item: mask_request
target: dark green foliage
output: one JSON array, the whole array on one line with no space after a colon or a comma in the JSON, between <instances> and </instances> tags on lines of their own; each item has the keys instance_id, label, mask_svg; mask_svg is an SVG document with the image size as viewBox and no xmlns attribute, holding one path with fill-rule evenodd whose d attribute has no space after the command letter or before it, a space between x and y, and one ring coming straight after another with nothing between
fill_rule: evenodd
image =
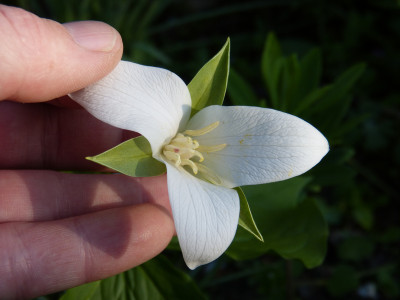
<instances>
[{"instance_id":1,"label":"dark green foliage","mask_svg":"<svg viewBox=\"0 0 400 300\"><path fill-rule=\"evenodd\" d=\"M255 186L248 186L243 188L253 212L253 216L264 238L264 243L260 243L243 230L239 228L234 241L228 250L228 255L235 259L239 260L259 257L267 252L272 250L279 254L283 257L289 259L299 258L308 268L317 266L321 263L325 255L326 245L326 240L328 233L327 227L324 218L313 200L307 199L303 199L302 194L305 186L310 182L310 178L303 177L299 177L287 181Z\"/></svg>"},{"instance_id":2,"label":"dark green foliage","mask_svg":"<svg viewBox=\"0 0 400 300\"><path fill-rule=\"evenodd\" d=\"M101 281L92 282L85 285L68 290L61 298L61 300L101 300L116 299L120 300L137 299L143 300L170 299L184 299L188 297L193 300L200 299L205 299L205 297L198 288L191 278L183 272L176 269L164 256L160 255L155 258L138 267Z\"/></svg>"}]
</instances>

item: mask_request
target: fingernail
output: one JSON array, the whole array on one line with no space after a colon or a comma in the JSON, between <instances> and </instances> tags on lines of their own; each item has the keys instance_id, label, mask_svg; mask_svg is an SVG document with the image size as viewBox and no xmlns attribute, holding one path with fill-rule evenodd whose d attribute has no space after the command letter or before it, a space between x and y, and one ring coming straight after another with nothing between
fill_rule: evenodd
<instances>
[{"instance_id":1,"label":"fingernail","mask_svg":"<svg viewBox=\"0 0 400 300\"><path fill-rule=\"evenodd\" d=\"M106 52L110 51L114 48L117 38L119 34L115 29L108 25L102 22L94 21L81 21L77 22L66 23L62 25L68 30L71 35L77 44L86 49L94 51L102 51Z\"/></svg>"}]
</instances>

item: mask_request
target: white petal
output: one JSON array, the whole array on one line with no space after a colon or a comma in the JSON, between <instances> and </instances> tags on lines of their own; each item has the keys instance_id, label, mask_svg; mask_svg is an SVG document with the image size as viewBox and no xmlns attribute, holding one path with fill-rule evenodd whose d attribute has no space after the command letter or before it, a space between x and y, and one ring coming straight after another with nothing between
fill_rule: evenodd
<instances>
[{"instance_id":1,"label":"white petal","mask_svg":"<svg viewBox=\"0 0 400 300\"><path fill-rule=\"evenodd\" d=\"M301 119L289 114L270 109L253 107L238 106L232 107L210 106L197 113L189 122L187 129L198 129L220 120L220 125L208 134L196 137L201 145L209 145L228 144L223 150L204 154L203 164L211 168L221 177L223 186L230 187L265 183L283 180L302 174L317 164L328 151L329 147L327 140L318 130L308 123Z\"/></svg>"},{"instance_id":2,"label":"white petal","mask_svg":"<svg viewBox=\"0 0 400 300\"><path fill-rule=\"evenodd\" d=\"M233 240L238 224L240 205L239 197L236 191L228 188L213 185L207 182L200 180L185 172L181 171L167 163L168 191L176 229L180 245L184 259L189 268L193 269L201 265L211 262L220 256L226 250Z\"/></svg>"},{"instance_id":3,"label":"white petal","mask_svg":"<svg viewBox=\"0 0 400 300\"><path fill-rule=\"evenodd\" d=\"M73 99L81 105L90 113L99 119L109 124L120 128L138 132L147 138L152 146L153 153L158 153L162 145L176 134L178 130L185 126L190 115L191 99L186 85L178 76L168 70L121 61L113 71L103 79L92 85L70 95Z\"/></svg>"}]
</instances>

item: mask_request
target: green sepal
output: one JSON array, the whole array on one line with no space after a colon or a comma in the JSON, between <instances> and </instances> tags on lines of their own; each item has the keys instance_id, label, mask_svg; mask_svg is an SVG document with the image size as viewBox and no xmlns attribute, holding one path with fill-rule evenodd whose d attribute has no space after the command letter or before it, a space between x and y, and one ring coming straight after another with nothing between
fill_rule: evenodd
<instances>
[{"instance_id":1,"label":"green sepal","mask_svg":"<svg viewBox=\"0 0 400 300\"><path fill-rule=\"evenodd\" d=\"M235 189L238 193L240 201L240 206L239 225L246 230L256 237L256 238L262 242L264 242L263 238L256 225L251 212L250 209L248 202L245 195L243 191L240 187L236 187Z\"/></svg>"},{"instance_id":2,"label":"green sepal","mask_svg":"<svg viewBox=\"0 0 400 300\"><path fill-rule=\"evenodd\" d=\"M219 52L203 66L189 84L188 87L192 100L192 107L191 116L192 116L205 107L212 105L222 105L225 96L229 73L230 51L230 40L228 38L225 44Z\"/></svg>"},{"instance_id":3,"label":"green sepal","mask_svg":"<svg viewBox=\"0 0 400 300\"><path fill-rule=\"evenodd\" d=\"M117 171L123 174L134 177L144 177L161 175L167 171L165 165L152 157L152 152L150 144L143 136L139 136L139 137L128 140L98 155L91 157L87 157L87 159Z\"/></svg>"}]
</instances>

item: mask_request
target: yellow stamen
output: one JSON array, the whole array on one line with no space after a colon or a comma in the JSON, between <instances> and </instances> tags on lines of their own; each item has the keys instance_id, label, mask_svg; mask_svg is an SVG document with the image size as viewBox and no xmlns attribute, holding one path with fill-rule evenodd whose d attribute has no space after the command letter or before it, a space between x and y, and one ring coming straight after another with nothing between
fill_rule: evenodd
<instances>
[{"instance_id":1,"label":"yellow stamen","mask_svg":"<svg viewBox=\"0 0 400 300\"><path fill-rule=\"evenodd\" d=\"M168 160L174 162L175 165L178 166L181 164L181 160L180 155L174 152L168 151L163 151L163 153Z\"/></svg>"},{"instance_id":2,"label":"yellow stamen","mask_svg":"<svg viewBox=\"0 0 400 300\"><path fill-rule=\"evenodd\" d=\"M198 141L191 138L190 136L200 136L208 133L218 127L220 122L217 121L201 129L195 130L187 130L182 133L178 133L169 143L170 144L164 146L162 152L165 159L173 164L177 167L188 171L189 168L195 176L199 173L199 177L216 185L220 185L222 181L214 171L200 163L204 161L204 157L202 153L208 153L220 151L225 148L228 144L223 144L207 146L201 146ZM193 161L194 157L196 161ZM182 168L186 166L186 169Z\"/></svg>"},{"instance_id":3,"label":"yellow stamen","mask_svg":"<svg viewBox=\"0 0 400 300\"><path fill-rule=\"evenodd\" d=\"M201 129L195 130L187 130L182 133L185 135L196 136L200 136L206 134L210 132L219 126L220 121L217 121Z\"/></svg>"},{"instance_id":4,"label":"yellow stamen","mask_svg":"<svg viewBox=\"0 0 400 300\"><path fill-rule=\"evenodd\" d=\"M207 146L200 146L196 149L199 150L197 151L204 152L208 153L215 152L219 151L223 149L228 145L226 144L219 144L221 145Z\"/></svg>"}]
</instances>

